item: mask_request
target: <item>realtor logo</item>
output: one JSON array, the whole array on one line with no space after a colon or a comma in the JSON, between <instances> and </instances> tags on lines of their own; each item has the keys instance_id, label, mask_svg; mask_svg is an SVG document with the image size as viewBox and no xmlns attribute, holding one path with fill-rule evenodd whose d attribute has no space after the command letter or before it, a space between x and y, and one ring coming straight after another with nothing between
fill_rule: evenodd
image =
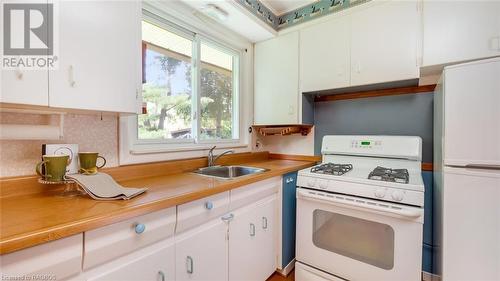
<instances>
[{"instance_id":1,"label":"realtor logo","mask_svg":"<svg viewBox=\"0 0 500 281\"><path fill-rule=\"evenodd\" d=\"M54 62L58 59L54 54L54 3L3 3L3 51L2 64L3 68L41 69L54 68Z\"/></svg>"},{"instance_id":2,"label":"realtor logo","mask_svg":"<svg viewBox=\"0 0 500 281\"><path fill-rule=\"evenodd\" d=\"M49 29L53 27L53 4L4 4L3 10L4 26L4 55L53 55L53 32Z\"/></svg>"}]
</instances>

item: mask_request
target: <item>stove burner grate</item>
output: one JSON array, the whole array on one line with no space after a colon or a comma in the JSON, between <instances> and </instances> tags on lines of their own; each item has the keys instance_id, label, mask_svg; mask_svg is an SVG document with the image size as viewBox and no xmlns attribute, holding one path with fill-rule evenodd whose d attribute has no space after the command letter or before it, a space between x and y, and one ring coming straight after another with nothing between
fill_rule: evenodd
<instances>
[{"instance_id":1,"label":"stove burner grate","mask_svg":"<svg viewBox=\"0 0 500 281\"><path fill-rule=\"evenodd\" d=\"M338 175L342 175L352 170L354 165L350 164L340 164L330 163L326 163L311 168L311 172L321 174Z\"/></svg>"},{"instance_id":2,"label":"stove burner grate","mask_svg":"<svg viewBox=\"0 0 500 281\"><path fill-rule=\"evenodd\" d=\"M394 169L378 166L368 175L368 179L383 181L394 182L408 184L409 182L409 174L407 169Z\"/></svg>"}]
</instances>

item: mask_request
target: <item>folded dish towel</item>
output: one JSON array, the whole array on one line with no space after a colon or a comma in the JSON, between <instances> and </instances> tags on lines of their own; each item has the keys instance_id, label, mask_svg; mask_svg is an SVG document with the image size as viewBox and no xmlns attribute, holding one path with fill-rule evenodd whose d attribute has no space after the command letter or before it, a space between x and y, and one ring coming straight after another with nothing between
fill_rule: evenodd
<instances>
[{"instance_id":1,"label":"folded dish towel","mask_svg":"<svg viewBox=\"0 0 500 281\"><path fill-rule=\"evenodd\" d=\"M103 173L97 173L92 175L74 174L65 176L69 179L73 180L80 186L93 198L99 200L114 200L121 199L125 200L130 199L145 192L148 188L126 188L118 184L110 175Z\"/></svg>"}]
</instances>

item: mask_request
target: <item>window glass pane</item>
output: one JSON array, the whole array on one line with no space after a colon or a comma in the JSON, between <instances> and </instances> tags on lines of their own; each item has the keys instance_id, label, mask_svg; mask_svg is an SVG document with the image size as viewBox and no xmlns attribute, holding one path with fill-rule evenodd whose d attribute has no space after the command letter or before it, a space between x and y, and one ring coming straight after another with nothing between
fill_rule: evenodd
<instances>
[{"instance_id":1,"label":"window glass pane","mask_svg":"<svg viewBox=\"0 0 500 281\"><path fill-rule=\"evenodd\" d=\"M394 267L394 231L392 227L388 225L349 216L339 214L317 209L313 213L313 243L317 247L384 269L389 270Z\"/></svg>"},{"instance_id":2,"label":"window glass pane","mask_svg":"<svg viewBox=\"0 0 500 281\"><path fill-rule=\"evenodd\" d=\"M142 25L143 48L145 46L143 57L144 63L143 100L146 104L147 114L138 115L138 139L188 139L192 138L191 130L192 126L191 109L192 104L191 77L191 57L193 45L192 41L143 20Z\"/></svg>"},{"instance_id":3,"label":"window glass pane","mask_svg":"<svg viewBox=\"0 0 500 281\"><path fill-rule=\"evenodd\" d=\"M201 126L200 139L233 139L233 90L233 64L234 56L230 54L210 45L201 42L201 55L200 86L201 90L200 97L201 116L200 125Z\"/></svg>"}]
</instances>

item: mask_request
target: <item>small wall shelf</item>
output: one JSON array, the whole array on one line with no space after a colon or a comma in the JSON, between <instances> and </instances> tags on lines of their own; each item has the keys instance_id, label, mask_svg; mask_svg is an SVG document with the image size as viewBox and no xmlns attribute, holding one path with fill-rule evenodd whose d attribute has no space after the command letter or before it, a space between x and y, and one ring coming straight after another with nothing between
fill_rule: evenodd
<instances>
[{"instance_id":1,"label":"small wall shelf","mask_svg":"<svg viewBox=\"0 0 500 281\"><path fill-rule=\"evenodd\" d=\"M65 112L60 112L40 110L16 109L0 108L0 112L11 113L31 114L54 115L59 116L59 120L58 125L44 125L38 124L34 125L30 124L0 124L0 140L59 140L63 139L64 116Z\"/></svg>"},{"instance_id":2,"label":"small wall shelf","mask_svg":"<svg viewBox=\"0 0 500 281\"><path fill-rule=\"evenodd\" d=\"M255 125L251 127L256 130L258 133L263 136L276 135L287 136L285 135L300 134L304 136L309 134L313 125L295 124L291 125Z\"/></svg>"}]
</instances>

